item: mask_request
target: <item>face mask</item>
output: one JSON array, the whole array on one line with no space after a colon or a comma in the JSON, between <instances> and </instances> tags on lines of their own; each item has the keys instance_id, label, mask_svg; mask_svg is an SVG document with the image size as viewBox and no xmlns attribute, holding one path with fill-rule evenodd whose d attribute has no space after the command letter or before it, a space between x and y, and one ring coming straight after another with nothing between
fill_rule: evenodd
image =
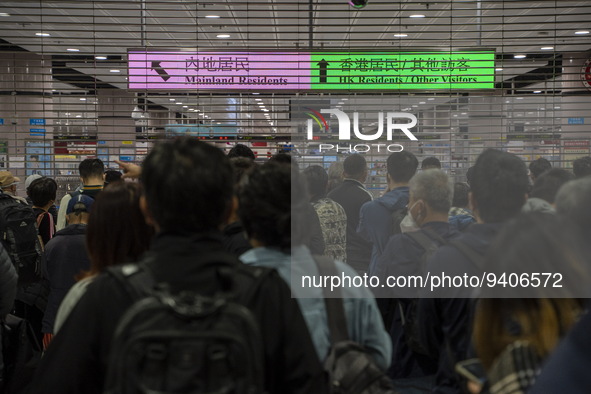
<instances>
[{"instance_id":1,"label":"face mask","mask_svg":"<svg viewBox=\"0 0 591 394\"><path fill-rule=\"evenodd\" d=\"M418 201L409 208L407 213L406 215L401 222L400 225L401 232L404 233L418 231L420 228L412 216L411 211L414 207Z\"/></svg>"}]
</instances>

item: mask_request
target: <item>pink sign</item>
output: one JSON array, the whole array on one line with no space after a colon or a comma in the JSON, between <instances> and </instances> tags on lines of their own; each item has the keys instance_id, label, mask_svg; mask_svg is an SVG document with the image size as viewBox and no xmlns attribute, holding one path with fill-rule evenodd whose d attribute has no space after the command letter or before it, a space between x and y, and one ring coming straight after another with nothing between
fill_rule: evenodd
<instances>
[{"instance_id":1,"label":"pink sign","mask_svg":"<svg viewBox=\"0 0 591 394\"><path fill-rule=\"evenodd\" d=\"M311 57L309 53L285 52L279 53L257 52L186 52L178 51L164 52L128 51L129 89L203 89L218 90L222 89L235 90L239 89L258 90L270 89L275 90L286 90L309 89L311 85L310 76Z\"/></svg>"}]
</instances>

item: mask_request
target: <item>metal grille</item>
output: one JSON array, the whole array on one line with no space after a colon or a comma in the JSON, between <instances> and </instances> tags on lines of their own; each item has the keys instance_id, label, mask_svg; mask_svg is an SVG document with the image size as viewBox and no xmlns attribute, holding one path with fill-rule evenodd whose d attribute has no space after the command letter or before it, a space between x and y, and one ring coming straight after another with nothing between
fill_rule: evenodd
<instances>
[{"instance_id":1,"label":"metal grille","mask_svg":"<svg viewBox=\"0 0 591 394\"><path fill-rule=\"evenodd\" d=\"M345 1L227 1L211 3L199 1L18 1L0 3L0 165L22 178L36 172L55 177L75 176L80 159L98 155L111 168L117 159L140 162L156 140L166 134L191 133L227 149L238 141L252 146L261 159L287 148L306 165L312 163L330 164L334 157L314 157L318 148L313 142L293 147L292 134L301 131L305 121L294 115L294 105L315 100L350 113L358 112L364 133L372 133L379 111L412 112L420 121L414 130L420 141L403 143L420 158L436 155L451 174L460 179L484 147L494 147L512 151L527 161L546 156L555 166L570 167L574 158L589 155L590 92L591 4L587 1L370 1L366 8L355 10ZM225 53L262 52L274 53L297 52L404 52L493 50L495 54L494 88L486 89L302 89L283 90L227 89L128 89L128 53L130 49L147 51L172 50ZM385 155L371 154L375 188L383 186L380 170Z\"/></svg>"}]
</instances>

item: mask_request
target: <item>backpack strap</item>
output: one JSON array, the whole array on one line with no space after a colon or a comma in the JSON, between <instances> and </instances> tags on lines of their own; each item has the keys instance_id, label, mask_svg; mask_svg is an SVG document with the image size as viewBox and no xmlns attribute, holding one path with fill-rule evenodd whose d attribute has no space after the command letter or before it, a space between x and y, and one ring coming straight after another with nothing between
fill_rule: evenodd
<instances>
[{"instance_id":1,"label":"backpack strap","mask_svg":"<svg viewBox=\"0 0 591 394\"><path fill-rule=\"evenodd\" d=\"M347 329L347 324L341 291L338 287L332 295L329 291L328 287L323 287L324 302L326 307L328 325L331 343L334 346L337 342L347 341L349 337ZM334 261L328 257L315 255L313 258L317 266L319 273L322 277L331 276L338 276L336 265Z\"/></svg>"},{"instance_id":2,"label":"backpack strap","mask_svg":"<svg viewBox=\"0 0 591 394\"><path fill-rule=\"evenodd\" d=\"M483 270L485 266L485 259L483 255L482 255L473 248L464 243L457 240L453 240L449 242L449 245L454 247L460 251L478 270Z\"/></svg>"},{"instance_id":3,"label":"backpack strap","mask_svg":"<svg viewBox=\"0 0 591 394\"><path fill-rule=\"evenodd\" d=\"M132 263L119 266L109 267L106 272L114 277L126 290L133 300L137 300L153 293L156 282L151 272L148 268L145 263L139 264L133 264Z\"/></svg>"}]
</instances>

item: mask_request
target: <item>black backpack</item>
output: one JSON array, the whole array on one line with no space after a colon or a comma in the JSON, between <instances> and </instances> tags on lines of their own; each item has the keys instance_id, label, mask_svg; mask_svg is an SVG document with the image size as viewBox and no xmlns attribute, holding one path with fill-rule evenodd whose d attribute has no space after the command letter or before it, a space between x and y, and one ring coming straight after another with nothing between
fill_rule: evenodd
<instances>
[{"instance_id":1,"label":"black backpack","mask_svg":"<svg viewBox=\"0 0 591 394\"><path fill-rule=\"evenodd\" d=\"M330 394L395 394L392 382L376 364L368 350L361 345L349 339L347 331L347 323L342 298L331 298L339 297L338 290L330 294L328 288L324 286L324 300L326 307L331 347L328 355L324 363L324 367L329 376ZM322 277L339 275L333 260L322 256L315 256L314 258L320 274Z\"/></svg>"},{"instance_id":2,"label":"black backpack","mask_svg":"<svg viewBox=\"0 0 591 394\"><path fill-rule=\"evenodd\" d=\"M172 294L163 283L155 286L154 279L146 265L128 265L110 268L108 272L120 281L137 301L122 316L114 334L108 367L105 393L111 394L166 393L246 393L251 394L263 392L263 341L258 325L251 311L244 306L235 302L229 293L222 293L214 297L208 297L192 292ZM257 268L254 272L257 286L269 270ZM219 270L219 275L232 281L232 272ZM253 286L250 296L257 290Z\"/></svg>"},{"instance_id":3,"label":"black backpack","mask_svg":"<svg viewBox=\"0 0 591 394\"><path fill-rule=\"evenodd\" d=\"M6 193L0 193L0 240L8 253L17 271L19 284L27 284L35 282L42 278L40 264L42 252L42 246L38 235L37 222L37 218L33 210L30 206L19 202Z\"/></svg>"},{"instance_id":4,"label":"black backpack","mask_svg":"<svg viewBox=\"0 0 591 394\"><path fill-rule=\"evenodd\" d=\"M2 343L2 355L4 364L3 377L4 392L0 387L0 392L7 394L19 394L28 392L28 386L32 380L36 369L41 358L42 351L41 346L33 329L28 321L13 315L9 314L1 324L0 330Z\"/></svg>"}]
</instances>

